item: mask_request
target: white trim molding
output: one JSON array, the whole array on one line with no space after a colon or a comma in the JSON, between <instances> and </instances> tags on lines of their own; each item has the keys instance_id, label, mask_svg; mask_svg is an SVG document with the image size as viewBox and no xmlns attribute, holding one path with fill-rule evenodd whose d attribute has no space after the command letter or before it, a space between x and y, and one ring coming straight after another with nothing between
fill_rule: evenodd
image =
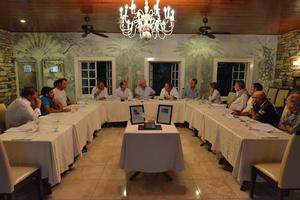
<instances>
[{"instance_id":1,"label":"white trim molding","mask_svg":"<svg viewBox=\"0 0 300 200\"><path fill-rule=\"evenodd\" d=\"M215 58L213 64L213 81L216 82L217 82L217 74L218 62L235 62L244 63L248 63L247 66L247 71L246 82L245 82L247 90L249 90L251 85L253 82L253 78L254 62L254 58Z\"/></svg>"},{"instance_id":2,"label":"white trim molding","mask_svg":"<svg viewBox=\"0 0 300 200\"><path fill-rule=\"evenodd\" d=\"M185 86L185 60L184 58L180 58L164 57L163 58L159 57L146 57L144 61L144 78L146 81L148 86L149 84L149 63L152 62L177 62L179 63L180 75L179 92L180 94Z\"/></svg>"},{"instance_id":3,"label":"white trim molding","mask_svg":"<svg viewBox=\"0 0 300 200\"><path fill-rule=\"evenodd\" d=\"M82 87L81 79L80 66L80 62L85 61L111 61L112 63L112 92L113 94L116 88L116 61L114 57L74 57L74 71L75 79L74 77L75 85L75 95L76 99L88 96L86 95L82 95L82 91L81 93Z\"/></svg>"}]
</instances>

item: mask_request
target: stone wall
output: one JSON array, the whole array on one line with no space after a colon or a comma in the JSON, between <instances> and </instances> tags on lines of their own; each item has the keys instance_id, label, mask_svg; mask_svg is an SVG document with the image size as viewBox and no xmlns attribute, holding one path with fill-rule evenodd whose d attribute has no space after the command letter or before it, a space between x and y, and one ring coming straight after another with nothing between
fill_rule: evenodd
<instances>
[{"instance_id":1,"label":"stone wall","mask_svg":"<svg viewBox=\"0 0 300 200\"><path fill-rule=\"evenodd\" d=\"M296 30L282 35L278 37L277 59L275 73L274 86L279 87L287 87L292 89L293 85L293 76L300 76L300 67L297 67L293 66L293 61L294 61L300 58L300 30Z\"/></svg>"},{"instance_id":2,"label":"stone wall","mask_svg":"<svg viewBox=\"0 0 300 200\"><path fill-rule=\"evenodd\" d=\"M13 47L11 37L11 33L8 32L3 30L0 30L0 103L5 103L7 106L16 96L16 83L15 78L16 80L15 70L13 60Z\"/></svg>"}]
</instances>

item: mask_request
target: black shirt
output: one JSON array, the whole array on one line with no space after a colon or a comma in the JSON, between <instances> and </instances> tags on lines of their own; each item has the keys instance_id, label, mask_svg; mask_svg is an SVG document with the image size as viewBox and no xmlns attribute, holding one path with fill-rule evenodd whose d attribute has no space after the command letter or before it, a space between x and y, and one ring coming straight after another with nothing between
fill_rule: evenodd
<instances>
[{"instance_id":1,"label":"black shirt","mask_svg":"<svg viewBox=\"0 0 300 200\"><path fill-rule=\"evenodd\" d=\"M273 105L267 99L261 106L257 105L255 105L253 106L253 110L256 114L256 115L257 120L263 123L268 123L275 127L277 127L279 122L279 116L276 111Z\"/></svg>"}]
</instances>

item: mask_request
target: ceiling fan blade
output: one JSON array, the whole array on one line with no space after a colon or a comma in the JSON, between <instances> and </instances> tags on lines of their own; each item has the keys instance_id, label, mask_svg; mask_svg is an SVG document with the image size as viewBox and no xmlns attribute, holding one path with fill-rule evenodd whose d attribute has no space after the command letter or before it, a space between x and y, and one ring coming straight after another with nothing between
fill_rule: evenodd
<instances>
[{"instance_id":1,"label":"ceiling fan blade","mask_svg":"<svg viewBox=\"0 0 300 200\"><path fill-rule=\"evenodd\" d=\"M211 33L208 33L205 35L212 39L215 39L217 37Z\"/></svg>"},{"instance_id":2,"label":"ceiling fan blade","mask_svg":"<svg viewBox=\"0 0 300 200\"><path fill-rule=\"evenodd\" d=\"M212 34L225 34L223 35L228 34L232 34L229 32L209 32Z\"/></svg>"},{"instance_id":3,"label":"ceiling fan blade","mask_svg":"<svg viewBox=\"0 0 300 200\"><path fill-rule=\"evenodd\" d=\"M99 36L103 37L108 38L109 36L93 30L91 30L91 34L92 33Z\"/></svg>"},{"instance_id":4,"label":"ceiling fan blade","mask_svg":"<svg viewBox=\"0 0 300 200\"><path fill-rule=\"evenodd\" d=\"M85 33L82 34L82 38L84 38L89 34L85 32Z\"/></svg>"}]
</instances>

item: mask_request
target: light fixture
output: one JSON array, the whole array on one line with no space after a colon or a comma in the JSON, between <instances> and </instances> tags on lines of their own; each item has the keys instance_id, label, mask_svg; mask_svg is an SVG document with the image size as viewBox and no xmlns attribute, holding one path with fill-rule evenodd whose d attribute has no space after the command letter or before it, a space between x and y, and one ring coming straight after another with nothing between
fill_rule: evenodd
<instances>
[{"instance_id":1,"label":"light fixture","mask_svg":"<svg viewBox=\"0 0 300 200\"><path fill-rule=\"evenodd\" d=\"M24 23L22 24L26 23L26 20L25 19L21 19L20 22L20 23Z\"/></svg>"},{"instance_id":2,"label":"light fixture","mask_svg":"<svg viewBox=\"0 0 300 200\"><path fill-rule=\"evenodd\" d=\"M299 68L300 64L300 60L295 60L297 61L293 61L293 66L298 66Z\"/></svg>"},{"instance_id":3,"label":"light fixture","mask_svg":"<svg viewBox=\"0 0 300 200\"><path fill-rule=\"evenodd\" d=\"M163 12L163 19L161 15L160 16L159 0L157 0L155 4L151 10L149 6L148 0L145 0L144 10L137 10L136 3L135 5L134 0L132 0L130 6L126 5L120 8L120 27L122 34L130 38L134 37L138 33L140 34L140 38L147 40L151 39L152 36L154 39L159 38L163 39L167 36L172 34L174 28L175 18L175 12L170 6L164 7Z\"/></svg>"}]
</instances>

